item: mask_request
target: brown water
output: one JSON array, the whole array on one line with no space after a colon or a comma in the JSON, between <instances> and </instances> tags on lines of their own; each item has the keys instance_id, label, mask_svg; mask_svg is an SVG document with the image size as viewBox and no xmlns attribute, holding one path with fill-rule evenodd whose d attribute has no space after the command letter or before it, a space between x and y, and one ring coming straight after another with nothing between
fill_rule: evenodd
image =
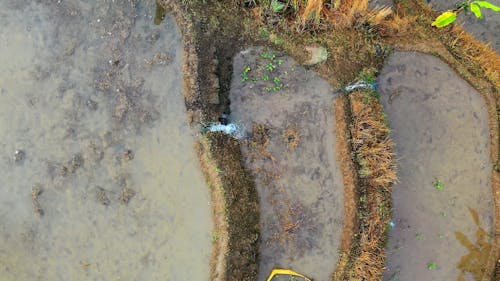
<instances>
[{"instance_id":1,"label":"brown water","mask_svg":"<svg viewBox=\"0 0 500 281\"><path fill-rule=\"evenodd\" d=\"M234 70L230 95L232 120L245 127L250 140L242 146L245 164L255 176L260 199L261 219L260 271L258 280L264 280L273 268L290 268L318 281L329 280L337 262L344 216L343 185L336 154L336 147L333 104L333 100L336 94L327 82L311 71L305 69L290 58L262 48L250 48L234 57Z\"/></svg>"},{"instance_id":2,"label":"brown water","mask_svg":"<svg viewBox=\"0 0 500 281\"><path fill-rule=\"evenodd\" d=\"M0 0L0 153L0 256L0 280L208 280L212 228L208 193L193 148L195 131L187 125L182 90L181 58L182 54L181 37L173 18L167 17L159 26L153 25L155 10L154 1L28 1Z\"/></svg>"},{"instance_id":3,"label":"brown water","mask_svg":"<svg viewBox=\"0 0 500 281\"><path fill-rule=\"evenodd\" d=\"M417 281L440 280L479 280L485 253L491 240L489 236L492 230L493 214L492 202L489 122L486 105L480 94L444 63L433 56L411 52L397 52L388 59L379 79L381 97L396 146L399 182L393 187L393 221L396 225L390 232L387 267L384 280L413 280ZM471 244L479 245L476 249Z\"/></svg>"}]
</instances>

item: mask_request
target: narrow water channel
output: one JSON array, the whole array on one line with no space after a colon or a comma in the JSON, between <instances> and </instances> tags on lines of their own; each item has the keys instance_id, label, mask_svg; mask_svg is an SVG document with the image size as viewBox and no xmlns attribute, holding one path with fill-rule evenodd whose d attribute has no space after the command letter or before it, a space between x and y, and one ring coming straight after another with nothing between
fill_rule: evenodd
<instances>
[{"instance_id":1,"label":"narrow water channel","mask_svg":"<svg viewBox=\"0 0 500 281\"><path fill-rule=\"evenodd\" d=\"M182 88L183 78L181 68L182 52L181 35L172 17L167 16L160 25L154 25L155 1L44 1L0 0L0 121L0 277L4 280L208 280L212 223L209 196L193 147L196 132L187 125Z\"/></svg>"}]
</instances>

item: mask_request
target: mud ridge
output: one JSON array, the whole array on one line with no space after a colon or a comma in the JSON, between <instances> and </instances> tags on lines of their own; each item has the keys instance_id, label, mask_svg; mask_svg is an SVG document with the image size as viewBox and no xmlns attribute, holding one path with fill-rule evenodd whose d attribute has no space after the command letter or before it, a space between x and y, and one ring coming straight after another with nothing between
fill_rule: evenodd
<instances>
[{"instance_id":1,"label":"mud ridge","mask_svg":"<svg viewBox=\"0 0 500 281\"><path fill-rule=\"evenodd\" d=\"M347 272L350 268L352 257L357 249L353 246L359 244L359 237L354 234L358 232L358 222L356 214L358 207L359 197L357 193L357 187L359 183L356 171L355 163L351 156L352 147L351 144L351 135L349 129L349 125L351 122L351 116L349 98L344 95L338 97L334 100L336 132L337 144L337 154L341 167L342 176L344 185L344 206L345 210L344 217L344 224L341 241L341 255L337 263L335 271L332 277L333 280L343 280L346 276Z\"/></svg>"},{"instance_id":2,"label":"mud ridge","mask_svg":"<svg viewBox=\"0 0 500 281\"><path fill-rule=\"evenodd\" d=\"M240 144L229 136L218 133L210 133L199 138L196 148L203 172L210 187L214 223L213 246L210 264L210 272L211 280L217 280L252 281L256 280L258 272L259 233L259 208L257 192L252 177L242 166ZM229 107L228 97L232 68L232 56L224 53L230 50L235 53L238 48L233 44L224 44L213 39L206 31L202 23L194 21L192 8L174 0L161 0L157 2L174 16L181 30L184 50L183 59L184 85L184 94L189 121L193 125L203 125L215 121L223 112L227 112ZM236 41L225 38L224 43ZM223 46L224 51L216 52ZM227 85L221 89L220 85ZM218 77L222 78L221 84Z\"/></svg>"},{"instance_id":3,"label":"mud ridge","mask_svg":"<svg viewBox=\"0 0 500 281\"><path fill-rule=\"evenodd\" d=\"M357 91L341 97L335 103L337 117L339 129L337 135L340 141L339 157L341 160L344 177L349 174L354 181L350 182L344 178L346 199L346 223L344 228L342 249L344 253L338 264L332 280L381 280L385 264L385 253L384 246L388 240L387 231L390 223L392 206L391 199L392 184L396 181L395 172L395 161L393 143L388 137L389 130L384 121L382 107L377 93L369 90ZM372 157L380 159L386 158L384 165L370 161ZM342 118L347 121L342 122Z\"/></svg>"}]
</instances>

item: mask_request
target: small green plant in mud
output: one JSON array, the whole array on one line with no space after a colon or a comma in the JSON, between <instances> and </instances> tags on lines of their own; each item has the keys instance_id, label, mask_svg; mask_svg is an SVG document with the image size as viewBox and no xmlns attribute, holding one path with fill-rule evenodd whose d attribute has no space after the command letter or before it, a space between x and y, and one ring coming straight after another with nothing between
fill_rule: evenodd
<instances>
[{"instance_id":1,"label":"small green plant in mud","mask_svg":"<svg viewBox=\"0 0 500 281\"><path fill-rule=\"evenodd\" d=\"M274 54L265 52L262 52L261 55L261 57L267 59L271 60L271 61L275 59L276 56Z\"/></svg>"},{"instance_id":2,"label":"small green plant in mud","mask_svg":"<svg viewBox=\"0 0 500 281\"><path fill-rule=\"evenodd\" d=\"M444 189L444 185L442 181L438 179L434 179L436 180L433 183L434 187L438 190L442 190Z\"/></svg>"},{"instance_id":3,"label":"small green plant in mud","mask_svg":"<svg viewBox=\"0 0 500 281\"><path fill-rule=\"evenodd\" d=\"M249 80L249 76L248 75L251 69L248 65L246 66L245 66L241 74L242 82L245 82Z\"/></svg>"},{"instance_id":4,"label":"small green plant in mud","mask_svg":"<svg viewBox=\"0 0 500 281\"><path fill-rule=\"evenodd\" d=\"M283 64L283 59L276 59L276 54L269 52L264 51L260 53L260 57L268 61L261 67L258 68L261 70L266 71L270 74L263 74L261 77L264 82L270 81L274 84L270 86L269 85L264 87L264 90L268 92L278 92L285 87L280 77L272 75L272 74L279 66ZM271 77L271 75L274 76L275 77Z\"/></svg>"},{"instance_id":5,"label":"small green plant in mud","mask_svg":"<svg viewBox=\"0 0 500 281\"><path fill-rule=\"evenodd\" d=\"M437 268L437 263L435 262L429 262L427 265L428 270L436 270Z\"/></svg>"},{"instance_id":6,"label":"small green plant in mud","mask_svg":"<svg viewBox=\"0 0 500 281\"><path fill-rule=\"evenodd\" d=\"M452 23L456 20L458 14L463 11L467 14L471 12L478 18L482 20L483 16L480 8L484 8L492 10L496 12L500 11L500 7L486 1L475 1L467 0L469 1L464 1L457 4L455 10L448 10L439 15L431 25L440 28L448 25Z\"/></svg>"},{"instance_id":7,"label":"small green plant in mud","mask_svg":"<svg viewBox=\"0 0 500 281\"><path fill-rule=\"evenodd\" d=\"M268 71L273 72L276 67L271 61L270 63L268 63L265 67Z\"/></svg>"}]
</instances>

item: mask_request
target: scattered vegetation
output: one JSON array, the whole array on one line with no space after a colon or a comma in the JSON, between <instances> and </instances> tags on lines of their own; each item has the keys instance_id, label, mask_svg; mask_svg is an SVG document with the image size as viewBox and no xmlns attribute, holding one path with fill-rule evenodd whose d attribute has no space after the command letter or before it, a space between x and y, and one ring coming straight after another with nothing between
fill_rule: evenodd
<instances>
[{"instance_id":1,"label":"scattered vegetation","mask_svg":"<svg viewBox=\"0 0 500 281\"><path fill-rule=\"evenodd\" d=\"M276 0L266 1L267 0L259 1L250 0L244 2L249 6L256 6L264 8L268 17L287 17L297 29L302 30L308 29L309 26L316 26L320 25L332 27L336 29L341 29L354 26L361 21L369 21L374 24L378 24L391 13L391 9L386 7L373 11L368 10L368 0L336 0L332 1L316 0L303 0L281 1Z\"/></svg>"},{"instance_id":2,"label":"scattered vegetation","mask_svg":"<svg viewBox=\"0 0 500 281\"><path fill-rule=\"evenodd\" d=\"M269 52L264 51L259 56L265 61L259 65L255 67L255 70L252 74L250 73L252 69L250 66L244 66L243 70L241 73L241 81L244 82L250 81L253 82L257 82L260 74L260 79L264 82L268 81L272 83L266 83L262 90L269 92L279 92L285 85L279 75L276 70L283 64L283 59L276 59L276 54Z\"/></svg>"},{"instance_id":3,"label":"scattered vegetation","mask_svg":"<svg viewBox=\"0 0 500 281\"><path fill-rule=\"evenodd\" d=\"M469 0L456 4L457 8L454 10L449 10L444 12L437 17L431 25L440 28L448 25L454 22L457 18L457 14L463 11L466 13L472 12L477 18L482 19L483 17L481 10L481 8L484 8L492 10L496 12L500 11L500 7L494 5L486 1L473 1Z\"/></svg>"}]
</instances>

